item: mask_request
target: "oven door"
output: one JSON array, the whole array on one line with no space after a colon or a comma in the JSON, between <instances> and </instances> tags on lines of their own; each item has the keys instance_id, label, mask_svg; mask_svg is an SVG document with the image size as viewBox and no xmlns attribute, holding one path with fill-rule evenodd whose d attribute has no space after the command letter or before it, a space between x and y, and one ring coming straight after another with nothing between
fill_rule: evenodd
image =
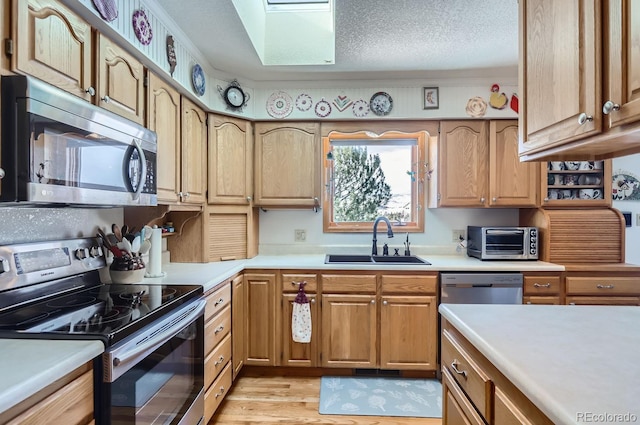
<instances>
[{"instance_id":1,"label":"oven door","mask_svg":"<svg viewBox=\"0 0 640 425\"><path fill-rule=\"evenodd\" d=\"M103 356L103 382L99 391L99 404L96 414L99 424L167 424L196 425L200 423L204 415L204 307L206 303L203 299L199 299L172 312L161 320L138 332L105 352Z\"/></svg>"},{"instance_id":2,"label":"oven door","mask_svg":"<svg viewBox=\"0 0 640 425\"><path fill-rule=\"evenodd\" d=\"M518 228L508 229L501 229L489 228L485 230L484 239L484 258L491 259L517 259L526 258L526 244L527 232L523 229Z\"/></svg>"}]
</instances>

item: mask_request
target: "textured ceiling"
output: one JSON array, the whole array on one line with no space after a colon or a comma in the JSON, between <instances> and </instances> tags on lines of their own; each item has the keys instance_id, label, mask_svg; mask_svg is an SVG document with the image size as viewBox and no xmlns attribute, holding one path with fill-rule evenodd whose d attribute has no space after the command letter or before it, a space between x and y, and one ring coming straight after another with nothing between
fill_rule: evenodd
<instances>
[{"instance_id":1,"label":"textured ceiling","mask_svg":"<svg viewBox=\"0 0 640 425\"><path fill-rule=\"evenodd\" d=\"M425 79L455 77L516 77L518 54L517 30L518 26L517 0L335 0L336 56L334 65L304 66L262 66L231 0L153 0L169 14L214 68L235 76L256 81L298 80L373 79Z\"/></svg>"}]
</instances>

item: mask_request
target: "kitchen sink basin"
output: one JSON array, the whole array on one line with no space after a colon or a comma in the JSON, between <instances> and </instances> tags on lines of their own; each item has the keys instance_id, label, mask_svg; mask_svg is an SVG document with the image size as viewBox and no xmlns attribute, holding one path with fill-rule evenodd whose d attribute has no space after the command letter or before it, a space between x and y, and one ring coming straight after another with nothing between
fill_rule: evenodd
<instances>
[{"instance_id":1,"label":"kitchen sink basin","mask_svg":"<svg viewBox=\"0 0 640 425\"><path fill-rule=\"evenodd\" d=\"M383 256L361 255L357 254L353 255L345 254L327 254L325 258L325 264L384 264L391 265L406 264L427 265L432 264L416 256Z\"/></svg>"}]
</instances>

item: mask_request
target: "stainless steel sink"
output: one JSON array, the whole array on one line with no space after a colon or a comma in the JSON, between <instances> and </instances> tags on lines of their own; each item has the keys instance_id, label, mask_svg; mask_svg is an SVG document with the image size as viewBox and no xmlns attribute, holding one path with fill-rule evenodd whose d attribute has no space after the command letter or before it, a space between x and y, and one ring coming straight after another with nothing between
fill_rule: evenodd
<instances>
[{"instance_id":1,"label":"stainless steel sink","mask_svg":"<svg viewBox=\"0 0 640 425\"><path fill-rule=\"evenodd\" d=\"M426 265L432 265L429 262L415 256L377 256L353 254L327 254L324 263L327 264L379 264L394 265L403 264Z\"/></svg>"}]
</instances>

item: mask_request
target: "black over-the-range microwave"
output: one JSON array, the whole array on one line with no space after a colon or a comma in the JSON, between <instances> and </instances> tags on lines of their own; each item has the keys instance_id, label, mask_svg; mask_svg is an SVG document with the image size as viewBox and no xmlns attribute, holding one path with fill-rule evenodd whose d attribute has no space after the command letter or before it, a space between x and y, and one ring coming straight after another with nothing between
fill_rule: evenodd
<instances>
[{"instance_id":1,"label":"black over-the-range microwave","mask_svg":"<svg viewBox=\"0 0 640 425\"><path fill-rule=\"evenodd\" d=\"M468 226L467 231L467 256L474 257L483 260L537 260L539 255L539 236L537 227L514 227L496 226L492 227L472 226Z\"/></svg>"},{"instance_id":2,"label":"black over-the-range microwave","mask_svg":"<svg viewBox=\"0 0 640 425\"><path fill-rule=\"evenodd\" d=\"M1 80L2 115L1 166L6 175L0 181L1 186L0 199L5 205L31 205L54 204L96 206L144 206L157 204L156 185L157 134L138 124L34 78L25 76L3 76Z\"/></svg>"}]
</instances>

